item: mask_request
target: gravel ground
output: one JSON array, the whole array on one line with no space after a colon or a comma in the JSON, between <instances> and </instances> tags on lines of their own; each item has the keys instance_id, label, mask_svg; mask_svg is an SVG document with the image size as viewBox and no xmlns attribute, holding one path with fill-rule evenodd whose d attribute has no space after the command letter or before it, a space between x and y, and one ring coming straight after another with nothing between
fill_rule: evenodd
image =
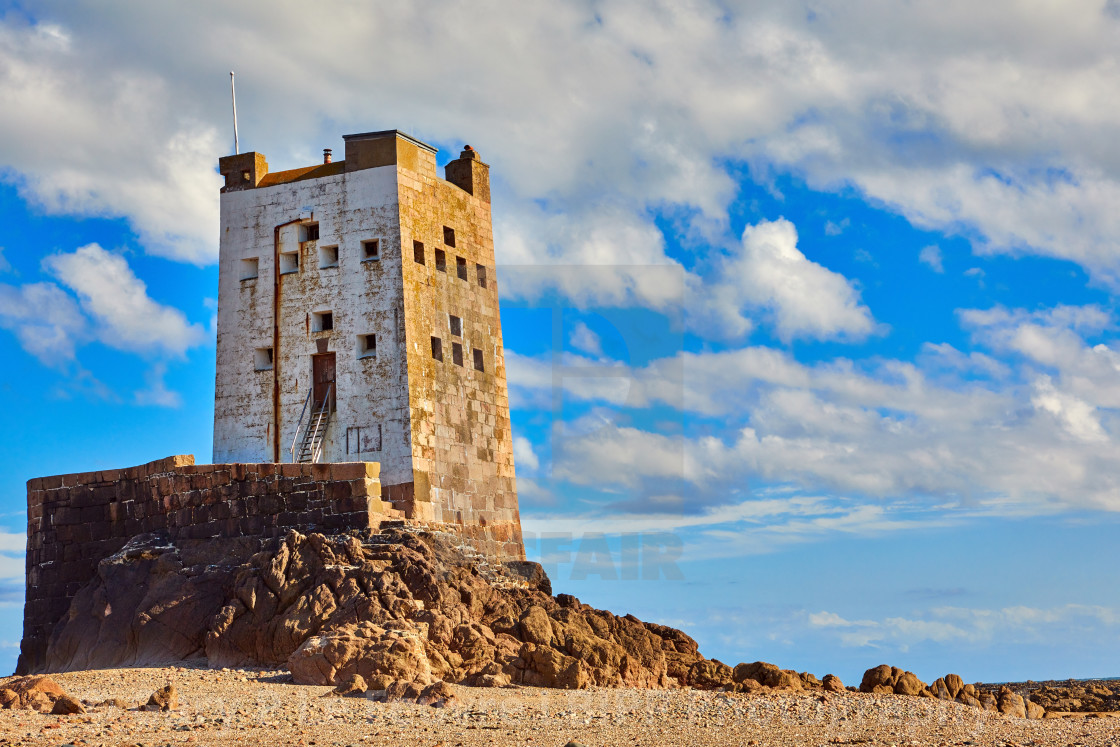
<instances>
[{"instance_id":1,"label":"gravel ground","mask_svg":"<svg viewBox=\"0 0 1120 747\"><path fill-rule=\"evenodd\" d=\"M499 689L455 688L460 702L444 709L400 703L384 704L361 698L322 697L330 688L293 685L286 671L155 668L80 672L52 675L70 695L93 703L116 697L133 708L159 687L172 681L179 690L180 709L169 713L142 712L109 706L92 707L87 714L65 717L42 715L27 711L0 711L0 745L120 745L152 747L185 743L204 745L406 745L454 747L478 745L564 746L570 739L590 747L613 745L1021 745L1120 745L1120 718L1079 716L1032 721L1009 718L950 703L900 696L779 694L746 696L694 691L595 690L574 692L527 688Z\"/></svg>"}]
</instances>

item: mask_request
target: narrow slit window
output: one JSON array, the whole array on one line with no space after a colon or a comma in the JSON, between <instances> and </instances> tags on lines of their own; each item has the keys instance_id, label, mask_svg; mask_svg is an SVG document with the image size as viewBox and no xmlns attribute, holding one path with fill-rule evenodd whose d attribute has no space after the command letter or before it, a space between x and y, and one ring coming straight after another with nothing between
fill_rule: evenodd
<instances>
[{"instance_id":1,"label":"narrow slit window","mask_svg":"<svg viewBox=\"0 0 1120 747\"><path fill-rule=\"evenodd\" d=\"M414 257L414 262L421 264L425 264L425 255L424 244L419 241L413 241Z\"/></svg>"},{"instance_id":2,"label":"narrow slit window","mask_svg":"<svg viewBox=\"0 0 1120 747\"><path fill-rule=\"evenodd\" d=\"M463 344L456 342L452 342L452 351L453 363L459 366L463 366Z\"/></svg>"},{"instance_id":3,"label":"narrow slit window","mask_svg":"<svg viewBox=\"0 0 1120 747\"><path fill-rule=\"evenodd\" d=\"M450 323L450 328L452 336L462 336L462 320L460 317L453 315L449 315Z\"/></svg>"},{"instance_id":4,"label":"narrow slit window","mask_svg":"<svg viewBox=\"0 0 1120 747\"><path fill-rule=\"evenodd\" d=\"M456 257L456 269L458 278L465 281L467 280L467 262L465 258L461 257Z\"/></svg>"},{"instance_id":5,"label":"narrow slit window","mask_svg":"<svg viewBox=\"0 0 1120 747\"><path fill-rule=\"evenodd\" d=\"M446 272L446 255L444 251L436 248L435 253L435 257L436 269L441 272Z\"/></svg>"},{"instance_id":6,"label":"narrow slit window","mask_svg":"<svg viewBox=\"0 0 1120 747\"><path fill-rule=\"evenodd\" d=\"M484 367L483 350L475 348L473 351L473 363L474 367L477 371L484 372Z\"/></svg>"},{"instance_id":7,"label":"narrow slit window","mask_svg":"<svg viewBox=\"0 0 1120 747\"><path fill-rule=\"evenodd\" d=\"M244 259L240 260L240 281L248 280L257 278L259 274L259 258L255 258Z\"/></svg>"},{"instance_id":8,"label":"narrow slit window","mask_svg":"<svg viewBox=\"0 0 1120 747\"><path fill-rule=\"evenodd\" d=\"M373 239L369 240L361 241L362 259L364 261L379 260L380 256L379 249L379 239Z\"/></svg>"},{"instance_id":9,"label":"narrow slit window","mask_svg":"<svg viewBox=\"0 0 1120 747\"><path fill-rule=\"evenodd\" d=\"M441 338L433 336L431 339L431 346L432 358L438 361L443 361L442 344Z\"/></svg>"},{"instance_id":10,"label":"narrow slit window","mask_svg":"<svg viewBox=\"0 0 1120 747\"><path fill-rule=\"evenodd\" d=\"M376 334L364 334L358 336L358 358L368 358L376 356Z\"/></svg>"},{"instance_id":11,"label":"narrow slit window","mask_svg":"<svg viewBox=\"0 0 1120 747\"><path fill-rule=\"evenodd\" d=\"M279 255L280 262L279 267L280 274L293 274L299 272L299 252L284 252Z\"/></svg>"},{"instance_id":12,"label":"narrow slit window","mask_svg":"<svg viewBox=\"0 0 1120 747\"><path fill-rule=\"evenodd\" d=\"M333 311L322 311L320 312L313 312L312 317L312 332L325 332L333 330Z\"/></svg>"},{"instance_id":13,"label":"narrow slit window","mask_svg":"<svg viewBox=\"0 0 1120 747\"><path fill-rule=\"evenodd\" d=\"M456 247L455 233L454 229L446 226L443 227L444 240L444 244L451 247Z\"/></svg>"},{"instance_id":14,"label":"narrow slit window","mask_svg":"<svg viewBox=\"0 0 1120 747\"><path fill-rule=\"evenodd\" d=\"M256 371L271 370L273 367L273 347L261 347L254 350L254 366Z\"/></svg>"},{"instance_id":15,"label":"narrow slit window","mask_svg":"<svg viewBox=\"0 0 1120 747\"><path fill-rule=\"evenodd\" d=\"M483 288L487 288L487 269L485 265L480 264L476 264L476 273L478 285Z\"/></svg>"},{"instance_id":16,"label":"narrow slit window","mask_svg":"<svg viewBox=\"0 0 1120 747\"><path fill-rule=\"evenodd\" d=\"M339 261L339 252L337 244L332 246L325 246L319 247L319 268L322 269L338 267Z\"/></svg>"}]
</instances>

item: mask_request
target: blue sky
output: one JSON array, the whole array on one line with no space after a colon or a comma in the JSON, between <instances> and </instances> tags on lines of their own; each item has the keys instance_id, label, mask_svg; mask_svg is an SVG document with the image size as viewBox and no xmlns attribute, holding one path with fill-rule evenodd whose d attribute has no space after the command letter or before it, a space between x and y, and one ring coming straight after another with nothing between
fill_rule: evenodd
<instances>
[{"instance_id":1,"label":"blue sky","mask_svg":"<svg viewBox=\"0 0 1120 747\"><path fill-rule=\"evenodd\" d=\"M530 554L547 563L556 588L597 606L679 626L728 663L761 659L850 681L883 661L913 670L927 681L952 670L971 680L1118 675L1120 604L1112 558L1120 496L1120 356L1116 303L1120 280L1117 6L1114 1L1052 4L939 2L607 3L415 3L393 9L324 4L312 24L298 4L77 4L0 4L0 340L7 468L0 476L0 669L13 667L20 629L26 479L211 450L219 157L232 151L227 71L238 71L241 147L266 153L273 170L311 164L346 133L398 127L440 147L442 164L469 141L492 166L495 231L522 514Z\"/></svg>"}]
</instances>

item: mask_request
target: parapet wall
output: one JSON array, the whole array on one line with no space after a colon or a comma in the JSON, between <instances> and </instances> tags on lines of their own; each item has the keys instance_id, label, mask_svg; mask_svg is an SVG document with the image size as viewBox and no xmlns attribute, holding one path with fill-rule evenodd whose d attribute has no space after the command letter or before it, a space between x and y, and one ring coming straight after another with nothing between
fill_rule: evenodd
<instances>
[{"instance_id":1,"label":"parapet wall","mask_svg":"<svg viewBox=\"0 0 1120 747\"><path fill-rule=\"evenodd\" d=\"M136 467L31 479L28 483L27 579L23 637L17 673L33 672L42 662L53 626L68 610L72 597L95 576L99 561L119 551L134 535L165 531L171 539L203 539L211 537L278 537L291 529L334 533L365 529L379 530L382 520L400 519L419 528L455 533L478 552L496 559L522 559L525 554L519 538L497 536L488 527L436 524L412 520L381 498L380 464L367 462L320 464L233 464L195 465L193 456L174 456Z\"/></svg>"}]
</instances>

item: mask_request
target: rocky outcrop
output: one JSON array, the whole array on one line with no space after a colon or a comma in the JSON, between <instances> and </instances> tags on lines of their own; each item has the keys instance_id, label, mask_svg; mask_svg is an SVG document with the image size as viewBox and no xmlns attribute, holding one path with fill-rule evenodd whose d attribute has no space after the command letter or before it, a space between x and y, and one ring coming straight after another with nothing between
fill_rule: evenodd
<instances>
[{"instance_id":1,"label":"rocky outcrop","mask_svg":"<svg viewBox=\"0 0 1120 747\"><path fill-rule=\"evenodd\" d=\"M1019 683L1014 686L1016 690L1029 693L1028 707L1031 702L1052 711L1067 712L1113 712L1120 711L1120 681L1086 681L1067 680L1063 681L1030 682Z\"/></svg>"},{"instance_id":2,"label":"rocky outcrop","mask_svg":"<svg viewBox=\"0 0 1120 747\"><path fill-rule=\"evenodd\" d=\"M878 693L925 697L957 702L975 708L994 711L1013 717L1039 719L1045 716L1045 709L1037 704L1025 699L1011 688L1003 686L995 693L979 690L976 685L966 685L958 674L949 674L927 685L910 672L886 665L880 665L866 671L859 689L866 693Z\"/></svg>"},{"instance_id":3,"label":"rocky outcrop","mask_svg":"<svg viewBox=\"0 0 1120 747\"><path fill-rule=\"evenodd\" d=\"M37 711L41 713L57 713L61 715L84 712L84 708L79 702L67 695L55 681L46 676L27 676L8 681L0 691L0 705L5 709L24 709Z\"/></svg>"},{"instance_id":4,"label":"rocky outcrop","mask_svg":"<svg viewBox=\"0 0 1120 747\"><path fill-rule=\"evenodd\" d=\"M468 557L438 537L393 529L372 536L303 534L293 531L280 540L169 540L159 535L142 535L99 565L97 577L77 594L67 616L54 630L46 658L53 671L97 667L142 666L205 658L211 666L286 665L301 684L338 684L357 674L378 691L393 683L410 683L422 688L439 681L487 686L515 683L573 689L589 686L667 687L671 686L734 687L731 668L700 656L696 642L678 630L591 608L570 595L552 596L548 580L537 564L520 562L497 568ZM773 686L790 687L782 674Z\"/></svg>"}]
</instances>

